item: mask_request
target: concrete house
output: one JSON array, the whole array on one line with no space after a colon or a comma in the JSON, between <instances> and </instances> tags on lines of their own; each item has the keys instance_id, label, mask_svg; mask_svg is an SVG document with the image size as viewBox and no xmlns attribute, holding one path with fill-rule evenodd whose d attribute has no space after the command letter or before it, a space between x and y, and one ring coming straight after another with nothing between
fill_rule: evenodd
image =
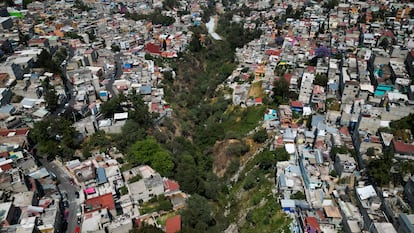
<instances>
[{"instance_id":1,"label":"concrete house","mask_svg":"<svg viewBox=\"0 0 414 233\"><path fill-rule=\"evenodd\" d=\"M159 173L155 173L147 177L135 182L128 185L129 191L130 195L131 193L132 198L135 202L144 201L144 202L149 200L154 197L155 197L164 193L164 185L163 180L160 174Z\"/></svg>"}]
</instances>

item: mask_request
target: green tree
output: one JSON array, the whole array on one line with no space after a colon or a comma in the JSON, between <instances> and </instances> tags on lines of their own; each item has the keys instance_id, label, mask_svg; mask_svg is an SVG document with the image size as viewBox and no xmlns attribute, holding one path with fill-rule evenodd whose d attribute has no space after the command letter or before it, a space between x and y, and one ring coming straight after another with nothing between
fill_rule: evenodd
<instances>
[{"instance_id":1,"label":"green tree","mask_svg":"<svg viewBox=\"0 0 414 233\"><path fill-rule=\"evenodd\" d=\"M253 140L258 143L263 143L268 139L267 130L263 128L259 129L253 136Z\"/></svg>"},{"instance_id":2,"label":"green tree","mask_svg":"<svg viewBox=\"0 0 414 233\"><path fill-rule=\"evenodd\" d=\"M379 44L379 46L383 48L385 50L387 49L390 44L389 40L387 38L383 38Z\"/></svg>"},{"instance_id":3,"label":"green tree","mask_svg":"<svg viewBox=\"0 0 414 233\"><path fill-rule=\"evenodd\" d=\"M182 190L190 194L195 193L199 190L201 190L202 185L201 180L199 169L198 169L193 157L189 154L185 153L180 156L180 159L176 162L177 166L175 176L175 181L176 179L179 183Z\"/></svg>"},{"instance_id":4,"label":"green tree","mask_svg":"<svg viewBox=\"0 0 414 233\"><path fill-rule=\"evenodd\" d=\"M297 193L292 194L290 198L296 200L306 200L306 197L304 193L300 191L295 192Z\"/></svg>"},{"instance_id":5,"label":"green tree","mask_svg":"<svg viewBox=\"0 0 414 233\"><path fill-rule=\"evenodd\" d=\"M324 74L317 73L316 75L313 83L316 85L323 86L321 87L326 87L329 80L327 74L323 73Z\"/></svg>"},{"instance_id":6,"label":"green tree","mask_svg":"<svg viewBox=\"0 0 414 233\"><path fill-rule=\"evenodd\" d=\"M289 89L289 83L282 77L281 77L274 82L273 93L273 99L275 103L275 104L279 105L282 104L287 103L288 99Z\"/></svg>"},{"instance_id":7,"label":"green tree","mask_svg":"<svg viewBox=\"0 0 414 233\"><path fill-rule=\"evenodd\" d=\"M366 155L370 157L376 156L375 155L375 148L371 147L370 146L367 150Z\"/></svg>"},{"instance_id":8,"label":"green tree","mask_svg":"<svg viewBox=\"0 0 414 233\"><path fill-rule=\"evenodd\" d=\"M277 161L288 161L290 159L290 155L289 154L284 147L279 147L274 150L274 153Z\"/></svg>"},{"instance_id":9,"label":"green tree","mask_svg":"<svg viewBox=\"0 0 414 233\"><path fill-rule=\"evenodd\" d=\"M112 44L111 47L112 52L119 52L121 50L119 46L115 44Z\"/></svg>"},{"instance_id":10,"label":"green tree","mask_svg":"<svg viewBox=\"0 0 414 233\"><path fill-rule=\"evenodd\" d=\"M323 7L329 10L331 10L335 8L339 3L339 1L337 0L329 0L323 4Z\"/></svg>"},{"instance_id":11,"label":"green tree","mask_svg":"<svg viewBox=\"0 0 414 233\"><path fill-rule=\"evenodd\" d=\"M60 47L55 53L52 58L53 62L56 64L61 64L66 58L68 54L67 55L67 51L65 47Z\"/></svg>"},{"instance_id":12,"label":"green tree","mask_svg":"<svg viewBox=\"0 0 414 233\"><path fill-rule=\"evenodd\" d=\"M256 155L256 157L257 163L261 169L265 170L269 170L275 165L276 161L275 154L268 150L266 150Z\"/></svg>"},{"instance_id":13,"label":"green tree","mask_svg":"<svg viewBox=\"0 0 414 233\"><path fill-rule=\"evenodd\" d=\"M179 6L181 4L176 0L164 0L163 3L163 7L167 10L172 10L174 8Z\"/></svg>"},{"instance_id":14,"label":"green tree","mask_svg":"<svg viewBox=\"0 0 414 233\"><path fill-rule=\"evenodd\" d=\"M169 211L173 209L173 206L170 200L165 198L165 196L163 195L159 195L157 198L158 206L157 211Z\"/></svg>"},{"instance_id":15,"label":"green tree","mask_svg":"<svg viewBox=\"0 0 414 233\"><path fill-rule=\"evenodd\" d=\"M119 148L122 152L126 153L128 148L137 141L146 139L147 134L146 129L134 121L129 119L128 119L121 129L121 134L117 135L114 136L114 141L116 142L117 148Z\"/></svg>"},{"instance_id":16,"label":"green tree","mask_svg":"<svg viewBox=\"0 0 414 233\"><path fill-rule=\"evenodd\" d=\"M35 122L33 127L30 131L29 137L33 142L37 144L38 151L40 152L40 156L49 157L49 156L54 157L58 155L62 156L65 159L70 159L73 154L75 149L79 148L79 142L77 139L78 132L72 127L72 123L65 119L53 117L41 121Z\"/></svg>"},{"instance_id":17,"label":"green tree","mask_svg":"<svg viewBox=\"0 0 414 233\"><path fill-rule=\"evenodd\" d=\"M292 18L293 16L293 11L294 13L292 5L290 4L289 3L288 7L287 7L285 12L286 18Z\"/></svg>"},{"instance_id":18,"label":"green tree","mask_svg":"<svg viewBox=\"0 0 414 233\"><path fill-rule=\"evenodd\" d=\"M55 88L53 86L49 85L46 89L44 95L44 99L46 103L46 109L51 112L52 112L56 111L59 106L58 103L59 97L56 92Z\"/></svg>"},{"instance_id":19,"label":"green tree","mask_svg":"<svg viewBox=\"0 0 414 233\"><path fill-rule=\"evenodd\" d=\"M165 150L161 148L159 144L155 140L151 138L152 139L147 139L142 141L138 141L132 145L129 151L127 158L128 162L135 165L145 164L149 165L163 176L171 176L174 165L171 155Z\"/></svg>"},{"instance_id":20,"label":"green tree","mask_svg":"<svg viewBox=\"0 0 414 233\"><path fill-rule=\"evenodd\" d=\"M123 107L122 109L121 102L123 101L122 97L118 96L114 97L108 101L101 104L100 108L100 112L107 118L112 118L114 114L115 113L119 113L124 112Z\"/></svg>"},{"instance_id":21,"label":"green tree","mask_svg":"<svg viewBox=\"0 0 414 233\"><path fill-rule=\"evenodd\" d=\"M33 2L31 1L33 0L23 0L23 8L26 9L27 9L27 5Z\"/></svg>"},{"instance_id":22,"label":"green tree","mask_svg":"<svg viewBox=\"0 0 414 233\"><path fill-rule=\"evenodd\" d=\"M402 161L399 167L402 174L403 175L408 174L412 174L410 175L414 174L414 162L412 161Z\"/></svg>"},{"instance_id":23,"label":"green tree","mask_svg":"<svg viewBox=\"0 0 414 233\"><path fill-rule=\"evenodd\" d=\"M88 7L82 0L75 0L74 5L75 8L77 8L82 11L88 11L93 8Z\"/></svg>"},{"instance_id":24,"label":"green tree","mask_svg":"<svg viewBox=\"0 0 414 233\"><path fill-rule=\"evenodd\" d=\"M122 186L120 189L120 193L121 195L125 195L129 193L128 188L126 186Z\"/></svg>"},{"instance_id":25,"label":"green tree","mask_svg":"<svg viewBox=\"0 0 414 233\"><path fill-rule=\"evenodd\" d=\"M243 189L248 190L249 190L255 187L257 183L256 177L251 173L249 173L244 180Z\"/></svg>"},{"instance_id":26,"label":"green tree","mask_svg":"<svg viewBox=\"0 0 414 233\"><path fill-rule=\"evenodd\" d=\"M162 229L158 228L157 227L152 225L145 224L139 228L134 228L128 232L132 233L164 233L164 231Z\"/></svg>"},{"instance_id":27,"label":"green tree","mask_svg":"<svg viewBox=\"0 0 414 233\"><path fill-rule=\"evenodd\" d=\"M14 6L14 1L12 0L4 0L3 2L7 5L5 6L12 7Z\"/></svg>"},{"instance_id":28,"label":"green tree","mask_svg":"<svg viewBox=\"0 0 414 233\"><path fill-rule=\"evenodd\" d=\"M331 157L334 158L336 157L336 154L345 154L349 153L349 151L347 147L345 146L334 146L331 150Z\"/></svg>"},{"instance_id":29,"label":"green tree","mask_svg":"<svg viewBox=\"0 0 414 233\"><path fill-rule=\"evenodd\" d=\"M93 147L99 147L99 148L103 147L107 147L111 144L111 140L109 136L103 130L99 130L90 136L89 139L88 143Z\"/></svg>"},{"instance_id":30,"label":"green tree","mask_svg":"<svg viewBox=\"0 0 414 233\"><path fill-rule=\"evenodd\" d=\"M212 215L212 211L211 207L206 198L203 197L197 194L193 194L187 201L187 206L182 213L183 227L188 229L192 229L203 232L207 231L210 227L215 225L215 220Z\"/></svg>"},{"instance_id":31,"label":"green tree","mask_svg":"<svg viewBox=\"0 0 414 233\"><path fill-rule=\"evenodd\" d=\"M66 32L64 35L64 37L72 39L78 39L82 40L84 39L75 32Z\"/></svg>"},{"instance_id":32,"label":"green tree","mask_svg":"<svg viewBox=\"0 0 414 233\"><path fill-rule=\"evenodd\" d=\"M128 180L128 183L133 183L138 181L142 179L142 178L138 173L136 176Z\"/></svg>"},{"instance_id":33,"label":"green tree","mask_svg":"<svg viewBox=\"0 0 414 233\"><path fill-rule=\"evenodd\" d=\"M140 20L146 20L152 22L152 24L157 25L168 26L172 25L175 21L175 18L168 16L162 15L162 13L160 9L156 9L153 13L149 14L141 14L135 13L137 12L131 13L127 12L125 15L126 18L137 21Z\"/></svg>"},{"instance_id":34,"label":"green tree","mask_svg":"<svg viewBox=\"0 0 414 233\"><path fill-rule=\"evenodd\" d=\"M226 154L228 155L232 155L241 156L248 152L250 148L249 145L242 141L236 141L238 142L231 143L226 149Z\"/></svg>"},{"instance_id":35,"label":"green tree","mask_svg":"<svg viewBox=\"0 0 414 233\"><path fill-rule=\"evenodd\" d=\"M414 134L414 124L411 122L414 122L414 114L413 114L408 115L408 116L396 121L392 121L390 124L391 129L397 130L398 129L409 129L411 132L411 134ZM412 11L414 11L413 9Z\"/></svg>"},{"instance_id":36,"label":"green tree","mask_svg":"<svg viewBox=\"0 0 414 233\"><path fill-rule=\"evenodd\" d=\"M382 157L378 159L371 160L368 165L367 168L369 174L376 182L378 186L388 185L391 180L390 171L392 164L392 162L393 154L389 152L385 152Z\"/></svg>"},{"instance_id":37,"label":"green tree","mask_svg":"<svg viewBox=\"0 0 414 233\"><path fill-rule=\"evenodd\" d=\"M52 56L46 49L43 49L39 55L38 54L37 60L35 66L37 68L43 68L50 72L55 73L61 73L61 71L58 64L57 64L53 61Z\"/></svg>"},{"instance_id":38,"label":"green tree","mask_svg":"<svg viewBox=\"0 0 414 233\"><path fill-rule=\"evenodd\" d=\"M189 50L192 52L200 52L201 48L202 48L200 40L200 34L198 33L194 33L192 36L191 40L189 44Z\"/></svg>"},{"instance_id":39,"label":"green tree","mask_svg":"<svg viewBox=\"0 0 414 233\"><path fill-rule=\"evenodd\" d=\"M173 76L172 71L164 71L163 74L163 81L171 83L173 82Z\"/></svg>"},{"instance_id":40,"label":"green tree","mask_svg":"<svg viewBox=\"0 0 414 233\"><path fill-rule=\"evenodd\" d=\"M129 111L129 118L137 123L142 127L146 129L150 126L152 125L153 117L148 111L148 107L144 102L141 95L137 93L135 89L132 89L130 93L127 97L127 98L132 105L132 107Z\"/></svg>"}]
</instances>

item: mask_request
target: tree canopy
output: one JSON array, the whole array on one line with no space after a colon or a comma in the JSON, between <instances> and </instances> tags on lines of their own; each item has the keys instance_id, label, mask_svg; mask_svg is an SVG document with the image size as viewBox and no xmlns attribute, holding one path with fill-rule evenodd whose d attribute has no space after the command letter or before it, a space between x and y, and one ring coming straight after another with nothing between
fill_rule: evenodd
<instances>
[{"instance_id":1,"label":"tree canopy","mask_svg":"<svg viewBox=\"0 0 414 233\"><path fill-rule=\"evenodd\" d=\"M317 73L316 75L313 83L316 85L323 86L321 87L326 87L329 80L327 74L323 73L324 74Z\"/></svg>"},{"instance_id":2,"label":"tree canopy","mask_svg":"<svg viewBox=\"0 0 414 233\"><path fill-rule=\"evenodd\" d=\"M193 229L197 232L205 232L211 227L215 225L215 220L212 215L212 209L206 198L203 197L197 194L193 194L187 201L187 208L183 211L182 215L183 223L183 228L188 230L189 229Z\"/></svg>"},{"instance_id":3,"label":"tree canopy","mask_svg":"<svg viewBox=\"0 0 414 233\"><path fill-rule=\"evenodd\" d=\"M131 233L164 233L164 231L159 228L156 227L152 225L144 224L143 226L139 228L135 228L129 231Z\"/></svg>"},{"instance_id":4,"label":"tree canopy","mask_svg":"<svg viewBox=\"0 0 414 233\"><path fill-rule=\"evenodd\" d=\"M171 155L156 142L155 139L150 138L145 140L139 141L132 145L127 156L128 162L134 165L138 165L145 164L149 165L163 176L171 176L174 165Z\"/></svg>"},{"instance_id":5,"label":"tree canopy","mask_svg":"<svg viewBox=\"0 0 414 233\"><path fill-rule=\"evenodd\" d=\"M46 109L51 112L52 112L56 111L59 106L58 104L59 98L55 89L54 86L50 85L49 81L45 81L43 84L43 86L45 90L44 95L44 99L46 102Z\"/></svg>"},{"instance_id":6,"label":"tree canopy","mask_svg":"<svg viewBox=\"0 0 414 233\"><path fill-rule=\"evenodd\" d=\"M253 140L256 142L261 143L265 142L268 138L267 132L266 129L263 128L259 130L253 135Z\"/></svg>"},{"instance_id":7,"label":"tree canopy","mask_svg":"<svg viewBox=\"0 0 414 233\"><path fill-rule=\"evenodd\" d=\"M50 72L55 73L61 73L61 71L58 64L52 59L52 55L45 49L43 49L37 58L37 60L35 66L35 67L39 68L43 68Z\"/></svg>"},{"instance_id":8,"label":"tree canopy","mask_svg":"<svg viewBox=\"0 0 414 233\"><path fill-rule=\"evenodd\" d=\"M179 1L175 0L164 0L163 3L163 7L168 10L170 10L176 7L180 6L180 5Z\"/></svg>"},{"instance_id":9,"label":"tree canopy","mask_svg":"<svg viewBox=\"0 0 414 233\"><path fill-rule=\"evenodd\" d=\"M289 89L289 83L282 77L281 77L274 82L273 93L273 99L275 103L275 104L279 105L282 104L287 103L288 99Z\"/></svg>"},{"instance_id":10,"label":"tree canopy","mask_svg":"<svg viewBox=\"0 0 414 233\"><path fill-rule=\"evenodd\" d=\"M128 11L125 15L126 18L131 19L136 21L141 20L146 20L152 22L152 24L157 25L168 26L172 25L175 21L175 18L168 16L162 15L160 11L158 10L150 14L139 14L135 12L133 13L128 13Z\"/></svg>"},{"instance_id":11,"label":"tree canopy","mask_svg":"<svg viewBox=\"0 0 414 233\"><path fill-rule=\"evenodd\" d=\"M376 181L377 185L381 186L384 185L388 185L392 178L390 175L390 171L392 164L392 159L393 155L391 153L387 152L380 158L371 160L368 165L368 171L371 177Z\"/></svg>"},{"instance_id":12,"label":"tree canopy","mask_svg":"<svg viewBox=\"0 0 414 233\"><path fill-rule=\"evenodd\" d=\"M72 123L69 120L53 117L34 123L34 127L30 131L30 139L37 143L37 148L40 153L40 156L49 157L54 157L58 155L64 158L69 159L73 156L74 150L78 148L79 144L77 138L78 132L72 127Z\"/></svg>"}]
</instances>

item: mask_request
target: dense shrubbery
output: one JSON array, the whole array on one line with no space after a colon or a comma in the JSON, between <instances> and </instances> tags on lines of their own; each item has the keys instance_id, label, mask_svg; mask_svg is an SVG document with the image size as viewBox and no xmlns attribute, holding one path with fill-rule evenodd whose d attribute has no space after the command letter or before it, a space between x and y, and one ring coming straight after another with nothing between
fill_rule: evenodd
<instances>
[{"instance_id":1,"label":"dense shrubbery","mask_svg":"<svg viewBox=\"0 0 414 233\"><path fill-rule=\"evenodd\" d=\"M156 11L156 12L149 14L128 13L125 14L125 17L136 21L141 20L146 20L152 22L152 24L157 25L169 26L173 24L175 21L175 19L173 17L167 16L162 15L160 11Z\"/></svg>"}]
</instances>

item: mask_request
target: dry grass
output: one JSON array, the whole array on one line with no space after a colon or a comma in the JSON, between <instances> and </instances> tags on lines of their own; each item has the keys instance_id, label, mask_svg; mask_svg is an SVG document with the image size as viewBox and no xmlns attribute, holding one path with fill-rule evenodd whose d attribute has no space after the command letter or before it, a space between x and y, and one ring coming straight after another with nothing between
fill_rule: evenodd
<instances>
[{"instance_id":1,"label":"dry grass","mask_svg":"<svg viewBox=\"0 0 414 233\"><path fill-rule=\"evenodd\" d=\"M260 81L258 82L256 82L252 84L249 90L248 96L249 95L251 97L255 98L259 97L263 97L264 95L264 91L262 87L262 82Z\"/></svg>"}]
</instances>

